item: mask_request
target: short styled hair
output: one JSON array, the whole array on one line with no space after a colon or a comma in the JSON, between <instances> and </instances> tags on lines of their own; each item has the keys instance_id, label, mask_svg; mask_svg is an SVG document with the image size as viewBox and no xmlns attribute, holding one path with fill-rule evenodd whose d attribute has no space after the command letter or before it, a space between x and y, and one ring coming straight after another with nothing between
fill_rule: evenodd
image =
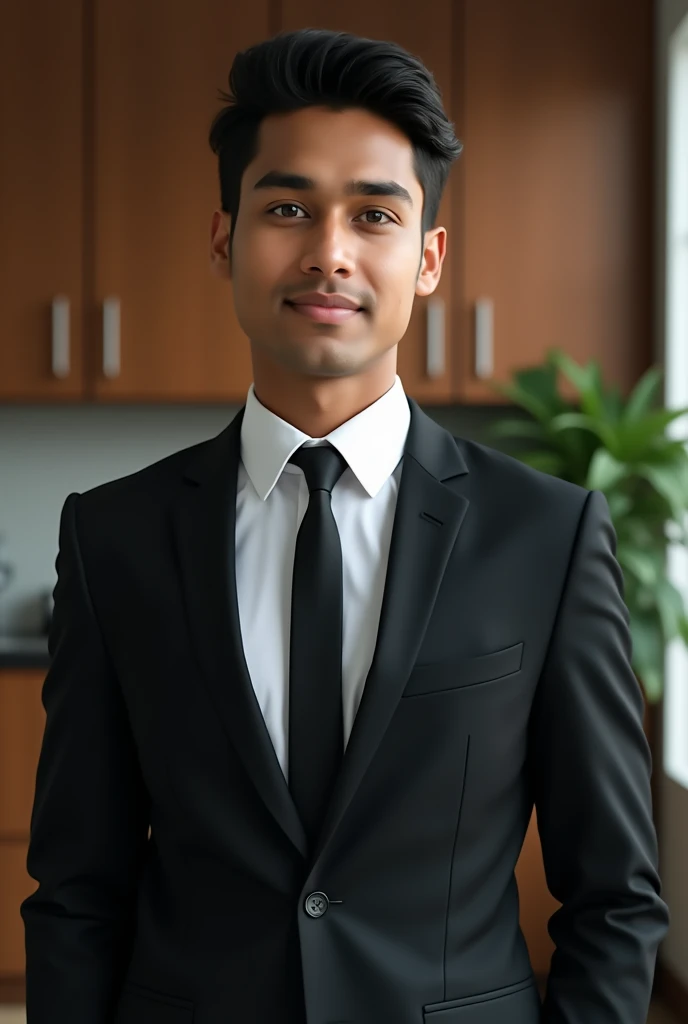
<instances>
[{"instance_id":1,"label":"short styled hair","mask_svg":"<svg viewBox=\"0 0 688 1024\"><path fill-rule=\"evenodd\" d=\"M231 216L230 251L237 217L243 172L257 154L259 125L264 117L316 106L338 111L354 108L364 109L397 126L412 143L415 173L423 191L422 233L434 226L449 170L463 148L442 105L441 95L433 76L420 59L393 42L373 40L342 32L309 28L281 33L236 54L229 75L229 92L220 92L219 99L227 104L213 119L209 136L210 146L218 158L222 210Z\"/></svg>"}]
</instances>

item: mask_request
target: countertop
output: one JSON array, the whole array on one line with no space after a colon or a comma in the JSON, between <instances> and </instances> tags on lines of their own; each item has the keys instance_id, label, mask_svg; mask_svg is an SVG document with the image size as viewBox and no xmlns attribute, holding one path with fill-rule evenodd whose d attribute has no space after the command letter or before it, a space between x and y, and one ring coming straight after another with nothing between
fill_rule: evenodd
<instances>
[{"instance_id":1,"label":"countertop","mask_svg":"<svg viewBox=\"0 0 688 1024\"><path fill-rule=\"evenodd\" d=\"M7 668L48 669L50 662L48 650L48 636L0 636L0 669Z\"/></svg>"}]
</instances>

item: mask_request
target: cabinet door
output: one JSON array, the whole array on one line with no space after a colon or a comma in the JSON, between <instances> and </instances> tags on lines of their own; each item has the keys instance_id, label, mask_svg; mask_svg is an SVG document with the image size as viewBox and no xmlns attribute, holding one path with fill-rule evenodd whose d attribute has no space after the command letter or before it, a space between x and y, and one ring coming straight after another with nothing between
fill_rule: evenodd
<instances>
[{"instance_id":1,"label":"cabinet door","mask_svg":"<svg viewBox=\"0 0 688 1024\"><path fill-rule=\"evenodd\" d=\"M45 724L45 715L41 699L42 689L46 674L44 670L0 669L0 839L28 839L35 787L37 768ZM4 880L0 874L0 886Z\"/></svg>"},{"instance_id":2,"label":"cabinet door","mask_svg":"<svg viewBox=\"0 0 688 1024\"><path fill-rule=\"evenodd\" d=\"M221 108L217 91L228 89L228 74L235 52L268 35L268 0L242 5L221 0L197 0L192 6L180 0L95 0L94 228L95 234L93 387L99 399L217 401L243 400L252 377L249 345L235 318L230 286L215 279L210 270L210 227L213 210L220 206L217 161L206 140L213 115Z\"/></svg>"},{"instance_id":3,"label":"cabinet door","mask_svg":"<svg viewBox=\"0 0 688 1024\"><path fill-rule=\"evenodd\" d=\"M652 159L651 94L652 7L650 0L520 0L465 0L462 98L459 132L466 145L462 156L465 193L462 213L466 299L459 329L463 337L460 397L473 401L496 400L485 380L506 380L516 367L540 363L549 347L560 347L580 361L598 358L608 379L627 391L649 362L651 337L651 163ZM487 379L477 378L474 341L476 302L493 304L493 370L486 364Z\"/></svg>"},{"instance_id":4,"label":"cabinet door","mask_svg":"<svg viewBox=\"0 0 688 1024\"><path fill-rule=\"evenodd\" d=\"M3 3L0 49L0 270L2 304L0 316L0 400L56 400L81 396L83 383L81 339L82 299L82 250L83 120L82 59L83 45L82 0L33 0L29 3Z\"/></svg>"},{"instance_id":5,"label":"cabinet door","mask_svg":"<svg viewBox=\"0 0 688 1024\"><path fill-rule=\"evenodd\" d=\"M24 927L20 912L21 903L36 890L37 884L28 874L26 867L28 844L27 840L18 840L8 841L0 839L0 872L2 876L2 884L0 888L0 982L21 978L25 971L25 950Z\"/></svg>"},{"instance_id":6,"label":"cabinet door","mask_svg":"<svg viewBox=\"0 0 688 1024\"><path fill-rule=\"evenodd\" d=\"M31 813L34 797L37 766L45 724L45 715L41 699L46 670L0 669L0 983L24 977L24 929L20 914L20 905L38 886L28 874L26 866Z\"/></svg>"},{"instance_id":7,"label":"cabinet door","mask_svg":"<svg viewBox=\"0 0 688 1024\"><path fill-rule=\"evenodd\" d=\"M448 116L452 117L451 108L454 22L452 0L434 0L430 17L422 4L414 3L395 4L388 0L375 4L365 0L354 0L342 5L328 5L316 0L282 0L282 30L294 30L305 26L352 32L370 38L391 39L421 58L432 72L438 84ZM448 229L448 245L440 283L433 296L426 298L416 297L409 326L398 347L398 371L407 393L422 403L444 402L452 400L455 356L451 302L454 290L452 276L455 272L454 245L450 222L455 166L448 181L436 223ZM440 315L439 323L435 318L438 311Z\"/></svg>"},{"instance_id":8,"label":"cabinet door","mask_svg":"<svg viewBox=\"0 0 688 1024\"><path fill-rule=\"evenodd\" d=\"M548 931L548 923L551 916L561 905L550 893L547 886L540 839L537 826L537 814L533 810L520 855L515 870L515 874L519 891L520 915L520 926L527 945L531 964L535 976L540 980L545 979L549 973L551 958L554 951L554 944Z\"/></svg>"}]
</instances>

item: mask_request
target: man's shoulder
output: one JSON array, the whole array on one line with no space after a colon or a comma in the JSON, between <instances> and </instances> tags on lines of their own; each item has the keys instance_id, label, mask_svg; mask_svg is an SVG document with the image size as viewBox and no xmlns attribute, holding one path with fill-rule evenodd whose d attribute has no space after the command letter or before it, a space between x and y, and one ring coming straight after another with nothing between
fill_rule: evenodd
<instances>
[{"instance_id":1,"label":"man's shoulder","mask_svg":"<svg viewBox=\"0 0 688 1024\"><path fill-rule=\"evenodd\" d=\"M79 504L86 509L107 509L114 512L131 503L149 502L159 506L165 502L165 498L178 490L186 466L212 444L215 438L210 438L171 453L130 473L105 482L83 491L79 497Z\"/></svg>"},{"instance_id":2,"label":"man's shoulder","mask_svg":"<svg viewBox=\"0 0 688 1024\"><path fill-rule=\"evenodd\" d=\"M478 442L454 438L465 459L468 472L459 485L461 492L471 502L472 512L483 537L517 544L541 562L556 558L561 550L570 550L576 539L588 500L593 492L583 486L531 467L517 458Z\"/></svg>"},{"instance_id":3,"label":"man's shoulder","mask_svg":"<svg viewBox=\"0 0 688 1024\"><path fill-rule=\"evenodd\" d=\"M499 495L506 505L516 502L534 503L546 507L558 506L582 508L590 492L587 488L562 478L535 468L515 457L483 443L452 435L465 460L469 473L474 474L475 488L486 493Z\"/></svg>"}]
</instances>

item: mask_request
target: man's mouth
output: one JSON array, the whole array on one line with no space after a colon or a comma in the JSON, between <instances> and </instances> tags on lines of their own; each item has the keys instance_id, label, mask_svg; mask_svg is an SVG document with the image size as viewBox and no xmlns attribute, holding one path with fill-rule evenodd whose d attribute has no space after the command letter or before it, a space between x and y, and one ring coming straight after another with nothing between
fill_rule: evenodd
<instances>
[{"instance_id":1,"label":"man's mouth","mask_svg":"<svg viewBox=\"0 0 688 1024\"><path fill-rule=\"evenodd\" d=\"M328 306L304 303L295 303L285 300L285 304L296 313L300 315L318 322L332 324L339 324L351 319L361 312L361 309L355 309L339 306Z\"/></svg>"}]
</instances>

